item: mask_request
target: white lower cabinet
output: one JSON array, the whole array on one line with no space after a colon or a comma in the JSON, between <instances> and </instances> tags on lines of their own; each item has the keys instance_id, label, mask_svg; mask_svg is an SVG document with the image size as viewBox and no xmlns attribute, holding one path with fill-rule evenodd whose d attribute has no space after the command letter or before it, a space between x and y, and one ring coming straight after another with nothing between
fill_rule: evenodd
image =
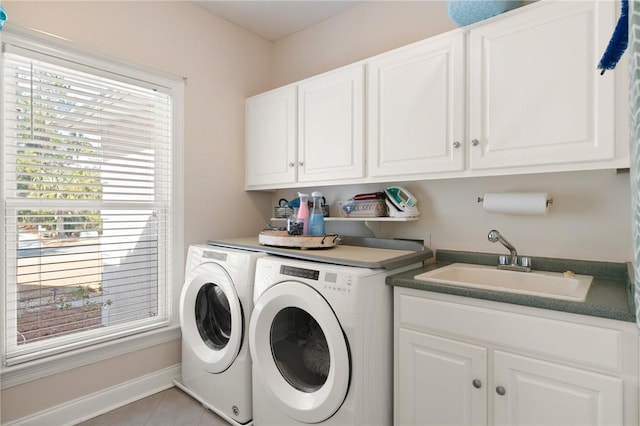
<instances>
[{"instance_id":1,"label":"white lower cabinet","mask_svg":"<svg viewBox=\"0 0 640 426\"><path fill-rule=\"evenodd\" d=\"M396 287L394 338L395 353L394 380L394 424L399 425L534 425L538 426L587 425L638 425L638 342L633 324L499 303Z\"/></svg>"},{"instance_id":2,"label":"white lower cabinet","mask_svg":"<svg viewBox=\"0 0 640 426\"><path fill-rule=\"evenodd\" d=\"M623 420L623 379L596 373L586 370L543 361L496 350L493 357L494 374L492 392L497 393L493 403L495 424L500 425L619 425L625 424Z\"/></svg>"},{"instance_id":3,"label":"white lower cabinet","mask_svg":"<svg viewBox=\"0 0 640 426\"><path fill-rule=\"evenodd\" d=\"M487 396L486 387L487 365L487 349L482 347L407 329L398 329L397 334L397 356L396 397L397 403L395 407L396 424L409 425L449 425L454 426L487 424Z\"/></svg>"}]
</instances>

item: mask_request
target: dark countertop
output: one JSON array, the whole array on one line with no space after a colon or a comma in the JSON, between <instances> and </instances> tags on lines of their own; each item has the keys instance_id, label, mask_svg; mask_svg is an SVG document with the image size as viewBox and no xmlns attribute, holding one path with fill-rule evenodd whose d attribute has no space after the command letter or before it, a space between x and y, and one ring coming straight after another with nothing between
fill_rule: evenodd
<instances>
[{"instance_id":1,"label":"dark countertop","mask_svg":"<svg viewBox=\"0 0 640 426\"><path fill-rule=\"evenodd\" d=\"M438 250L436 254L436 263L387 277L387 285L404 287L513 304L632 322L636 322L633 292L633 269L630 263L599 262L535 257L531 257L533 269L554 272L572 271L577 274L590 275L594 277L585 301L579 302L519 294L450 285L439 283L415 280L413 276L453 263L469 263L494 266L498 264L498 254L443 250Z\"/></svg>"}]
</instances>

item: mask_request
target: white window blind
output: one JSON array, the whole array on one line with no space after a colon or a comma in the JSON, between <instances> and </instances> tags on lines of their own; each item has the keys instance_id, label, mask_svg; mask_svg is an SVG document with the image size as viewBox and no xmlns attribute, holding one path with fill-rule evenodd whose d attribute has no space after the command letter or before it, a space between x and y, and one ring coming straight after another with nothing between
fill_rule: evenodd
<instances>
[{"instance_id":1,"label":"white window blind","mask_svg":"<svg viewBox=\"0 0 640 426\"><path fill-rule=\"evenodd\" d=\"M2 60L3 132L2 163L4 254L4 363L9 365L168 325L171 225L172 98L170 89L139 78L130 78L122 67L114 72L75 55L69 61L65 56L4 43Z\"/></svg>"}]
</instances>

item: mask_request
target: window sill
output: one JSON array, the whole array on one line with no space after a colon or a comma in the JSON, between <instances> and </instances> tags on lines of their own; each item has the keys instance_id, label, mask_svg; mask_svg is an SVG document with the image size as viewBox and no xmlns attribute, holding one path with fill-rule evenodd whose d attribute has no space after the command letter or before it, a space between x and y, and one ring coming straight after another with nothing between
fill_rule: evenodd
<instances>
[{"instance_id":1,"label":"window sill","mask_svg":"<svg viewBox=\"0 0 640 426\"><path fill-rule=\"evenodd\" d=\"M151 347L181 338L180 325L172 325L159 330L155 330L121 339L66 353L9 367L3 367L0 371L0 389L8 388L86 365Z\"/></svg>"}]
</instances>

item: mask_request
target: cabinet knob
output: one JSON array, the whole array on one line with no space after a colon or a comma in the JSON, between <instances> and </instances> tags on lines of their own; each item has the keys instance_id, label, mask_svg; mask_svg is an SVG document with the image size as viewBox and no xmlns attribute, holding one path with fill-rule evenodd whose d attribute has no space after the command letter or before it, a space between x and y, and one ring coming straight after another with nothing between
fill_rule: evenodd
<instances>
[{"instance_id":1,"label":"cabinet knob","mask_svg":"<svg viewBox=\"0 0 640 426\"><path fill-rule=\"evenodd\" d=\"M478 146L479 144L480 143L478 139L474 139L471 142L473 147L474 146Z\"/></svg>"},{"instance_id":2,"label":"cabinet knob","mask_svg":"<svg viewBox=\"0 0 640 426\"><path fill-rule=\"evenodd\" d=\"M294 167L295 165L295 163L294 162L290 162L288 163L289 167Z\"/></svg>"},{"instance_id":3,"label":"cabinet knob","mask_svg":"<svg viewBox=\"0 0 640 426\"><path fill-rule=\"evenodd\" d=\"M460 142L456 141L454 142L453 143L453 147L457 149L458 148L460 148L461 144Z\"/></svg>"},{"instance_id":4,"label":"cabinet knob","mask_svg":"<svg viewBox=\"0 0 640 426\"><path fill-rule=\"evenodd\" d=\"M475 378L472 382L474 388L479 389L482 387L482 382L480 380L476 379Z\"/></svg>"},{"instance_id":5,"label":"cabinet knob","mask_svg":"<svg viewBox=\"0 0 640 426\"><path fill-rule=\"evenodd\" d=\"M298 163L299 166L303 166L304 164L304 162L300 161Z\"/></svg>"},{"instance_id":6,"label":"cabinet knob","mask_svg":"<svg viewBox=\"0 0 640 426\"><path fill-rule=\"evenodd\" d=\"M506 391L504 387L500 386L496 387L496 389L497 395L501 395L501 396L506 394Z\"/></svg>"}]
</instances>

